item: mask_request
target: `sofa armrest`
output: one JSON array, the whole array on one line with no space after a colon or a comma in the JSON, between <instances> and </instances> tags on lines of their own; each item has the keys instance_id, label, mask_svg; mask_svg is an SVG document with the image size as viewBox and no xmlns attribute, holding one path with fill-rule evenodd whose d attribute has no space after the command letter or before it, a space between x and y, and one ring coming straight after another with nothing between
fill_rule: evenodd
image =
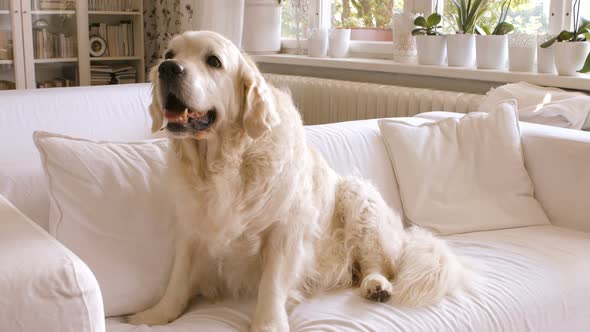
<instances>
[{"instance_id":1,"label":"sofa armrest","mask_svg":"<svg viewBox=\"0 0 590 332\"><path fill-rule=\"evenodd\" d=\"M105 320L102 299L98 283L89 268L76 256L18 210L0 194L0 331L69 331L76 332L85 331L100 332L105 331Z\"/></svg>"},{"instance_id":2,"label":"sofa armrest","mask_svg":"<svg viewBox=\"0 0 590 332\"><path fill-rule=\"evenodd\" d=\"M590 232L590 132L586 132L528 123L521 123L521 131L526 167L535 187L535 195L545 210L552 224L573 229Z\"/></svg>"}]
</instances>

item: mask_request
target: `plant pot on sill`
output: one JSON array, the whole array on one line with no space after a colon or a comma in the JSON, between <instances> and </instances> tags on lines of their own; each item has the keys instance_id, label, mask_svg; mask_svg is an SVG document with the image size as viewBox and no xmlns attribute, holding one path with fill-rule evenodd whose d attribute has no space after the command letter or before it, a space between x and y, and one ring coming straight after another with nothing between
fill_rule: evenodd
<instances>
[{"instance_id":1,"label":"plant pot on sill","mask_svg":"<svg viewBox=\"0 0 590 332\"><path fill-rule=\"evenodd\" d=\"M417 52L418 63L422 65L436 65L440 66L445 64L447 53L447 47L446 40L445 36L431 35L415 35Z\"/></svg>"},{"instance_id":2,"label":"plant pot on sill","mask_svg":"<svg viewBox=\"0 0 590 332\"><path fill-rule=\"evenodd\" d=\"M351 33L351 29L343 29L339 28L331 31L329 38L329 55L332 57L339 58L346 57L348 53L350 45Z\"/></svg>"},{"instance_id":3,"label":"plant pot on sill","mask_svg":"<svg viewBox=\"0 0 590 332\"><path fill-rule=\"evenodd\" d=\"M474 67L476 63L476 46L475 35L471 34L451 34L453 35L446 35L447 47L448 65L456 67Z\"/></svg>"},{"instance_id":4,"label":"plant pot on sill","mask_svg":"<svg viewBox=\"0 0 590 332\"><path fill-rule=\"evenodd\" d=\"M559 75L566 76L574 76L578 74L578 70L582 68L587 57L590 52L590 44L589 40L584 42L556 42L550 47L555 49L555 64Z\"/></svg>"},{"instance_id":5,"label":"plant pot on sill","mask_svg":"<svg viewBox=\"0 0 590 332\"><path fill-rule=\"evenodd\" d=\"M508 58L508 39L507 35L476 35L476 56L477 68L482 69L505 69Z\"/></svg>"},{"instance_id":6,"label":"plant pot on sill","mask_svg":"<svg viewBox=\"0 0 590 332\"><path fill-rule=\"evenodd\" d=\"M253 54L266 54L279 53L281 46L281 7L276 0L245 0L242 47L246 52Z\"/></svg>"}]
</instances>

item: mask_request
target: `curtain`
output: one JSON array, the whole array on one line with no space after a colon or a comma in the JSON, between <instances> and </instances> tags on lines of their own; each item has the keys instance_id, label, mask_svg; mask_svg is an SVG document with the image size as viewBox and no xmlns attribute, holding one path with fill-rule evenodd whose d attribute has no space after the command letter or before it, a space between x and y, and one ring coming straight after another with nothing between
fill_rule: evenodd
<instances>
[{"instance_id":1,"label":"curtain","mask_svg":"<svg viewBox=\"0 0 590 332\"><path fill-rule=\"evenodd\" d=\"M144 0L144 24L145 62L148 70L155 64L162 55L167 46L169 40L172 36L188 30L195 30L195 4L196 0Z\"/></svg>"}]
</instances>

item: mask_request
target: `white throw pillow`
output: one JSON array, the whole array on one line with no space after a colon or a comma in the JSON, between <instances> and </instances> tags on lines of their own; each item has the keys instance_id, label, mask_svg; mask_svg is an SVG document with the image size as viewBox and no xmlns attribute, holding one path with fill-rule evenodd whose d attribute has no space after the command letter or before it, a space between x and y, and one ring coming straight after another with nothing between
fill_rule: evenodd
<instances>
[{"instance_id":1,"label":"white throw pillow","mask_svg":"<svg viewBox=\"0 0 590 332\"><path fill-rule=\"evenodd\" d=\"M404 211L409 222L428 228L441 235L527 226L549 224L548 220L542 208L533 195L533 185L524 166L515 100L498 104L496 111L489 113L471 113L459 119L451 118L435 122L425 119L412 118L410 123L406 120L388 119L379 121L380 128L390 154L398 182Z\"/></svg>"},{"instance_id":2,"label":"white throw pillow","mask_svg":"<svg viewBox=\"0 0 590 332\"><path fill-rule=\"evenodd\" d=\"M103 297L106 316L113 316L134 313L147 308L158 300L166 286L173 257L174 222L171 203L165 193L163 177L166 171L166 156L168 149L168 140L163 139L129 143L98 142L43 132L34 132L34 141L40 153L44 169L48 179L51 204L49 225L51 234L82 259L90 268L98 280Z\"/></svg>"}]
</instances>

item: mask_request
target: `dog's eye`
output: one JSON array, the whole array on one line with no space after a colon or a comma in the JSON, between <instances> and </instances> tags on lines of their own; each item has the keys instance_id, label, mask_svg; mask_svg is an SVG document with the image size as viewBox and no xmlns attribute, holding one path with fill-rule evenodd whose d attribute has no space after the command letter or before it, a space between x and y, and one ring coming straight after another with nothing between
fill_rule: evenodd
<instances>
[{"instance_id":1,"label":"dog's eye","mask_svg":"<svg viewBox=\"0 0 590 332\"><path fill-rule=\"evenodd\" d=\"M166 52L164 57L165 57L166 60L173 58L175 55L173 51L170 50Z\"/></svg>"},{"instance_id":2,"label":"dog's eye","mask_svg":"<svg viewBox=\"0 0 590 332\"><path fill-rule=\"evenodd\" d=\"M212 56L208 56L206 61L209 66L215 68L221 68L222 66L221 62L217 56L211 55Z\"/></svg>"}]
</instances>

